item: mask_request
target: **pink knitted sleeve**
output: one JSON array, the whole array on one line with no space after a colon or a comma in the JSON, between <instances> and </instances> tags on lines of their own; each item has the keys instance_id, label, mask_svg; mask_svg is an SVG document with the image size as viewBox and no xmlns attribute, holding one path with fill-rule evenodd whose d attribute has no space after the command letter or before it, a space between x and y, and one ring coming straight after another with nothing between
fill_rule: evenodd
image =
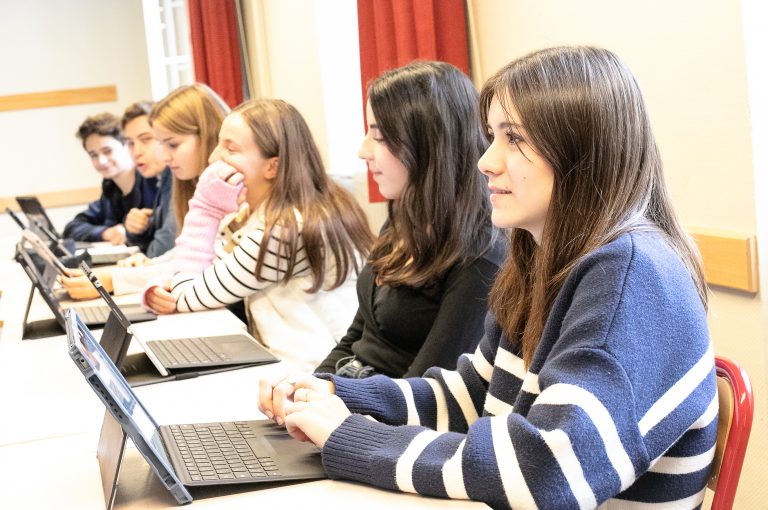
<instances>
[{"instance_id":1,"label":"pink knitted sleeve","mask_svg":"<svg viewBox=\"0 0 768 510\"><path fill-rule=\"evenodd\" d=\"M217 161L208 166L201 175L193 197L189 202L189 210L184 219L184 224L181 234L177 239L174 254L174 273L185 272L200 273L211 264L215 257L214 244L220 223L224 216L238 209L237 197L243 187L242 183L235 186L229 184L216 175L216 170L227 163Z\"/></svg>"}]
</instances>

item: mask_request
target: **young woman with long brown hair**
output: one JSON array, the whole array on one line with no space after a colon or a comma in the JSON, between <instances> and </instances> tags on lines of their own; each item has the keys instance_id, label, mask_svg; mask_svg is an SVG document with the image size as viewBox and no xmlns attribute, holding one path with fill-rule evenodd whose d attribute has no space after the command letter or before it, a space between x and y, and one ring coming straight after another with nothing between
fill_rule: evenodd
<instances>
[{"instance_id":1,"label":"young woman with long brown hair","mask_svg":"<svg viewBox=\"0 0 768 510\"><path fill-rule=\"evenodd\" d=\"M364 213L351 195L327 176L315 143L304 119L294 107L283 101L266 99L246 102L238 107L225 119L218 137L218 144L210 157L211 165L203 174L191 200L183 231L177 241L175 256L176 273L171 284L171 294L158 286L147 295L147 305L160 312L193 311L220 307L244 299L254 334L278 357L305 369L315 366L344 333L356 309L355 280L364 259L368 254L372 238Z\"/></svg>"},{"instance_id":2,"label":"young woman with long brown hair","mask_svg":"<svg viewBox=\"0 0 768 510\"><path fill-rule=\"evenodd\" d=\"M487 185L474 166L487 145L479 120L477 92L467 76L450 64L438 62L416 62L387 72L373 81L368 88L367 120L368 130L358 154L366 161L383 196L388 199L389 217L373 247L371 256L358 281L358 311L348 333L315 370L353 377L365 377L378 373L398 377L420 376L430 366L454 368L459 354L473 351L482 335L483 319L487 310L487 295L504 254L504 240L491 226Z\"/></svg>"}]
</instances>

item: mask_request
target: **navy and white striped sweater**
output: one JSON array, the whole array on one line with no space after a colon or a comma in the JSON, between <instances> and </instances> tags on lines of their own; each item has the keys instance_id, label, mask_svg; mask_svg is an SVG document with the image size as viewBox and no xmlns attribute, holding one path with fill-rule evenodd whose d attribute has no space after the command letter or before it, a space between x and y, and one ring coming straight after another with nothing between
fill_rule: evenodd
<instances>
[{"instance_id":1,"label":"navy and white striped sweater","mask_svg":"<svg viewBox=\"0 0 768 510\"><path fill-rule=\"evenodd\" d=\"M333 377L337 393L353 413L329 438L321 453L329 477L351 479L391 489L445 497L478 499L495 507L520 509L607 508L699 508L714 454L717 423L717 401L713 354L707 330L706 315L687 270L658 233L630 233L586 256L572 271L556 299L528 372L490 315L486 321L486 333L476 352L460 358L456 372L432 368L421 378L394 380L381 376L360 380Z\"/></svg>"}]
</instances>

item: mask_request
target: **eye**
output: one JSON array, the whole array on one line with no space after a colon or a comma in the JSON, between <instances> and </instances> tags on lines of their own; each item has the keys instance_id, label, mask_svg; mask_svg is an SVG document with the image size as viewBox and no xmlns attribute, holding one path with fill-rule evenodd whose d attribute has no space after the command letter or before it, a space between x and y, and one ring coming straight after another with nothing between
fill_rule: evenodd
<instances>
[{"instance_id":1,"label":"eye","mask_svg":"<svg viewBox=\"0 0 768 510\"><path fill-rule=\"evenodd\" d=\"M515 145L519 150L520 148L519 144L526 142L519 134L513 131L506 131L505 134L510 145Z\"/></svg>"}]
</instances>

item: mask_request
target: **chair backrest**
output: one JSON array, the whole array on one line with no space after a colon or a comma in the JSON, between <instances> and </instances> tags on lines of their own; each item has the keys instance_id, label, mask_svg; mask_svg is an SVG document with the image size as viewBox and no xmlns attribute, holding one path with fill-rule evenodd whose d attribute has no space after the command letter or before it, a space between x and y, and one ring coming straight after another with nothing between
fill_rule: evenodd
<instances>
[{"instance_id":1,"label":"chair backrest","mask_svg":"<svg viewBox=\"0 0 768 510\"><path fill-rule=\"evenodd\" d=\"M715 457L713 461L712 472L708 485L714 492L711 510L730 510L733 505L753 420L753 399L752 390L748 375L738 364L727 358L716 356L715 361L719 407L717 440Z\"/></svg>"}]
</instances>

